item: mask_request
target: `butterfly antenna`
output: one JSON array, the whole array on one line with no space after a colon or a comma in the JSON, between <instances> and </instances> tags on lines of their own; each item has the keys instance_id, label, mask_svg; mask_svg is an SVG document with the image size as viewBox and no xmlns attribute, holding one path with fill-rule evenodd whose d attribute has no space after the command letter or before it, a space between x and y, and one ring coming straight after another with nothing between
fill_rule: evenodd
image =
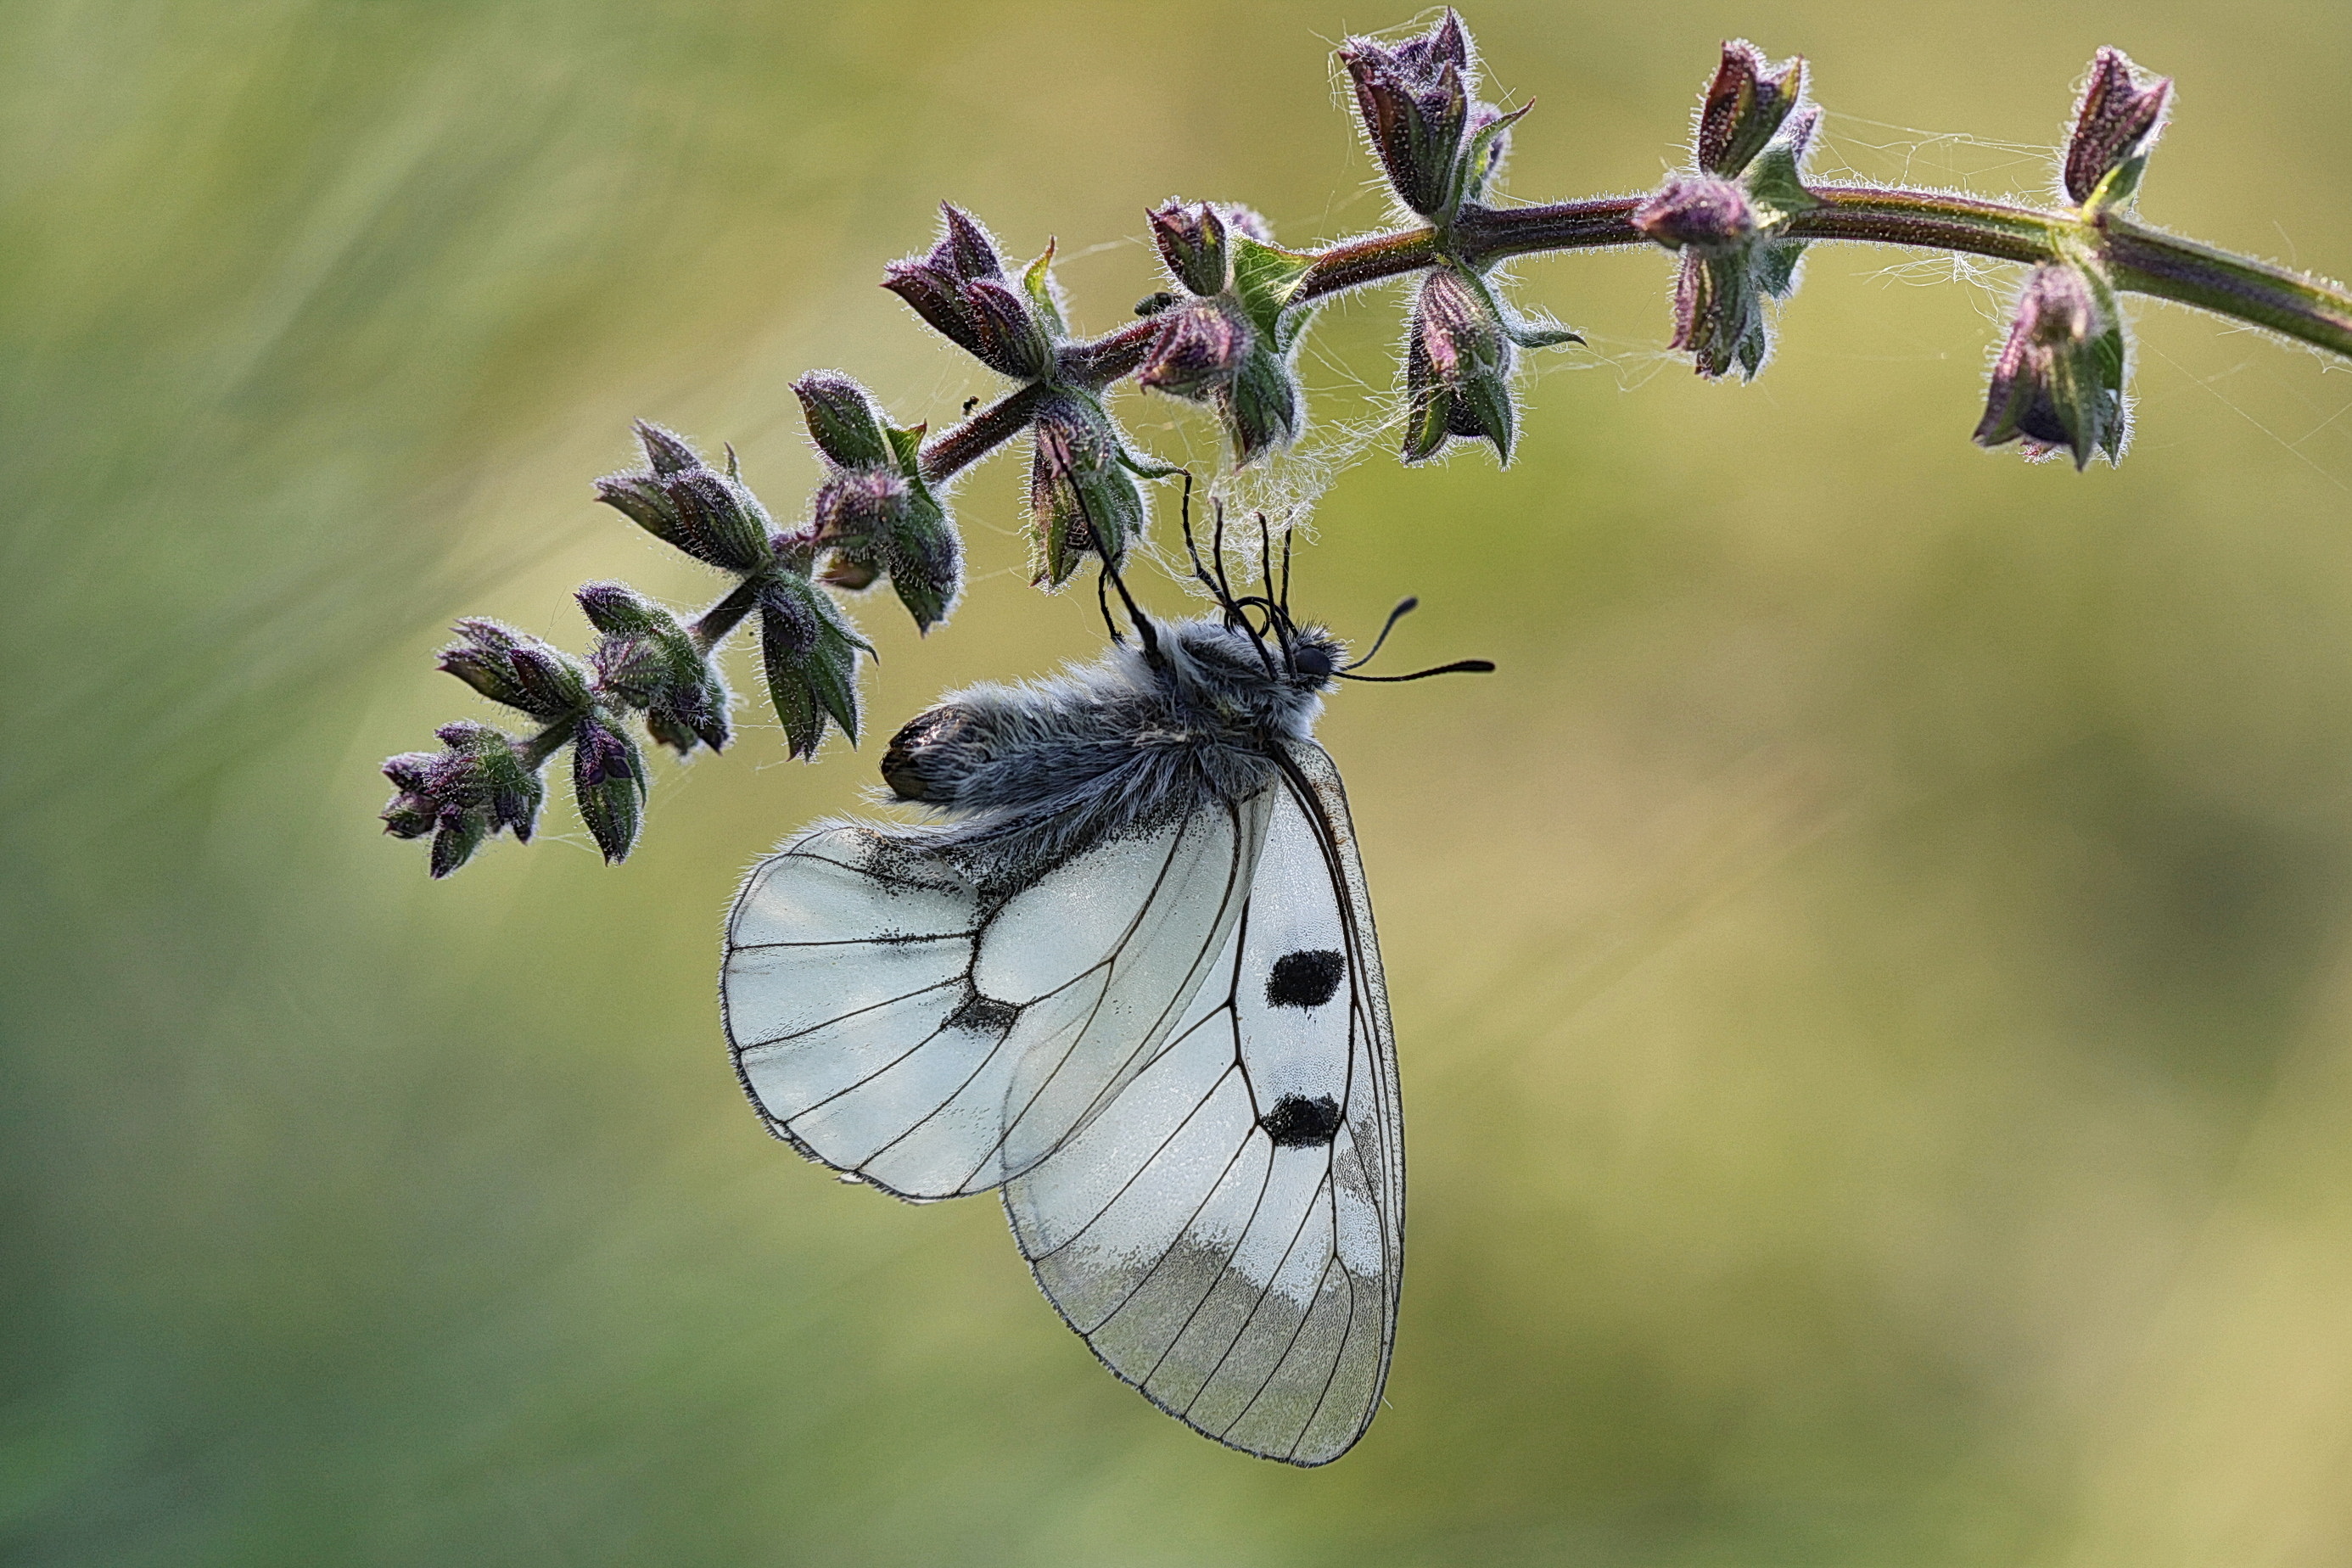
<instances>
[{"instance_id":1,"label":"butterfly antenna","mask_svg":"<svg viewBox=\"0 0 2352 1568\"><path fill-rule=\"evenodd\" d=\"M1104 621L1108 637L1115 644L1123 644L1126 638L1111 613L1108 601L1108 574L1098 574L1097 582L1098 609Z\"/></svg>"},{"instance_id":2,"label":"butterfly antenna","mask_svg":"<svg viewBox=\"0 0 2352 1568\"><path fill-rule=\"evenodd\" d=\"M1470 658L1400 676L1367 676L1353 674L1344 670L1334 672L1338 679L1370 683L1402 683L1450 673L1493 673L1496 667L1492 661L1480 658Z\"/></svg>"},{"instance_id":3,"label":"butterfly antenna","mask_svg":"<svg viewBox=\"0 0 2352 1568\"><path fill-rule=\"evenodd\" d=\"M1188 468L1182 472L1183 489L1180 510L1182 532L1195 577L1206 586L1216 599L1221 609L1227 608L1226 598L1217 580L1209 571L1203 563L1196 540L1190 510L1192 487L1192 476Z\"/></svg>"},{"instance_id":4,"label":"butterfly antenna","mask_svg":"<svg viewBox=\"0 0 2352 1568\"><path fill-rule=\"evenodd\" d=\"M1291 632L1286 615L1275 595L1274 565L1268 517L1261 509L1255 515L1260 542L1261 594L1243 603L1255 602L1265 612L1267 634L1280 645L1285 672L1295 676L1296 668L1290 644Z\"/></svg>"},{"instance_id":5,"label":"butterfly antenna","mask_svg":"<svg viewBox=\"0 0 2352 1568\"><path fill-rule=\"evenodd\" d=\"M1234 603L1224 566L1224 512L1222 500L1213 500L1213 563L1215 573L1215 588L1221 603L1230 610Z\"/></svg>"},{"instance_id":6,"label":"butterfly antenna","mask_svg":"<svg viewBox=\"0 0 2352 1568\"><path fill-rule=\"evenodd\" d=\"M1147 658L1156 661L1160 656L1156 630L1132 596L1113 563L1105 541L1092 516L1082 491L1076 493L1080 513L1096 552L1102 563L1102 576L1118 593L1135 629ZM1119 640L1115 627L1112 632L1114 640ZM1107 603L1105 611L1108 623Z\"/></svg>"},{"instance_id":7,"label":"butterfly antenna","mask_svg":"<svg viewBox=\"0 0 2352 1568\"><path fill-rule=\"evenodd\" d=\"M1279 604L1286 620L1289 618L1288 603L1291 583L1292 544L1295 533L1295 521L1286 521L1284 535L1284 549L1282 558L1282 574Z\"/></svg>"},{"instance_id":8,"label":"butterfly antenna","mask_svg":"<svg viewBox=\"0 0 2352 1568\"><path fill-rule=\"evenodd\" d=\"M1344 668L1353 669L1369 664L1378 654L1399 620L1418 606L1418 597L1408 595L1392 609L1370 649L1361 658L1353 661Z\"/></svg>"}]
</instances>

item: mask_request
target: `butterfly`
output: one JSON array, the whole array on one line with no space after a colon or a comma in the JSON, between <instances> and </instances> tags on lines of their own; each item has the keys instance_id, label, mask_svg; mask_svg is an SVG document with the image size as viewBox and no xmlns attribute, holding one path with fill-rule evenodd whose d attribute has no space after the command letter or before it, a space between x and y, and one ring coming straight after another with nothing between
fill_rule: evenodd
<instances>
[{"instance_id":1,"label":"butterfly","mask_svg":"<svg viewBox=\"0 0 2352 1568\"><path fill-rule=\"evenodd\" d=\"M1192 553L1218 615L1155 624L1111 568L1135 640L1103 610L1113 643L1101 659L1040 682L952 692L897 733L881 764L895 796L932 809L925 826L836 819L810 827L751 870L727 921L722 1011L740 1083L771 1132L816 1163L916 1203L999 1191L1016 1242L1047 1299L1113 1372L1194 1429L1244 1452L1308 1467L1337 1459L1362 1436L1380 1404L1392 1349L1402 1265L1403 1153L1394 1040L1370 905L1339 771L1310 731L1338 679L1398 679L1493 666L1475 659L1406 677L1353 676L1333 635L1291 618L1286 533L1280 591L1237 595L1226 573L1222 510L1212 572Z\"/></svg>"}]
</instances>

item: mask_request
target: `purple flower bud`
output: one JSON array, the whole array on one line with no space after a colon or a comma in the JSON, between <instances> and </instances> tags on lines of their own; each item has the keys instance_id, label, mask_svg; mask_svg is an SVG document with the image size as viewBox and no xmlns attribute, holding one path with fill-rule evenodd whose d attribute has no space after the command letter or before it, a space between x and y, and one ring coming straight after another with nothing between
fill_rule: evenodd
<instances>
[{"instance_id":1,"label":"purple flower bud","mask_svg":"<svg viewBox=\"0 0 2352 1568\"><path fill-rule=\"evenodd\" d=\"M792 385L802 405L810 436L829 463L845 468L894 462L894 451L887 435L884 416L870 394L856 381L834 372L815 372L803 376Z\"/></svg>"},{"instance_id":2,"label":"purple flower bud","mask_svg":"<svg viewBox=\"0 0 2352 1568\"><path fill-rule=\"evenodd\" d=\"M666 478L663 487L679 519L678 544L698 559L730 571L748 574L766 563L769 557L768 540L771 530L765 512L741 484L707 468L699 468Z\"/></svg>"},{"instance_id":3,"label":"purple flower bud","mask_svg":"<svg viewBox=\"0 0 2352 1568\"><path fill-rule=\"evenodd\" d=\"M457 677L486 697L545 721L557 721L583 709L587 703L586 673L576 661L545 643L488 620L469 617L455 624L461 640L440 651L439 668Z\"/></svg>"},{"instance_id":4,"label":"purple flower bud","mask_svg":"<svg viewBox=\"0 0 2352 1568\"><path fill-rule=\"evenodd\" d=\"M2100 287L2084 268L2067 263L2044 263L2030 275L2016 307L2011 329L1992 366L1985 414L1973 438L1988 447L2020 439L2028 456L2038 458L2068 450L2080 470L2096 452L2117 461L2127 436L2128 410L2123 393L2126 353L2120 322Z\"/></svg>"},{"instance_id":5,"label":"purple flower bud","mask_svg":"<svg viewBox=\"0 0 2352 1568\"><path fill-rule=\"evenodd\" d=\"M645 451L651 469L657 476L681 473L703 466L700 458L684 438L663 427L640 419L634 426Z\"/></svg>"},{"instance_id":6,"label":"purple flower bud","mask_svg":"<svg viewBox=\"0 0 2352 1568\"><path fill-rule=\"evenodd\" d=\"M963 284L962 299L969 328L976 342L968 347L985 363L1005 374L1023 380L1043 376L1053 365L1051 336L1029 302L1007 282L983 279Z\"/></svg>"},{"instance_id":7,"label":"purple flower bud","mask_svg":"<svg viewBox=\"0 0 2352 1568\"><path fill-rule=\"evenodd\" d=\"M1254 209L1239 204L1225 203L1215 205L1228 236L1239 235L1263 244L1272 244L1274 238L1271 223Z\"/></svg>"},{"instance_id":8,"label":"purple flower bud","mask_svg":"<svg viewBox=\"0 0 2352 1568\"><path fill-rule=\"evenodd\" d=\"M1140 490L1122 460L1123 449L1117 429L1095 400L1071 393L1042 402L1034 419L1034 447L1029 495L1033 532L1033 584L1058 588L1089 555L1107 554L1114 565L1124 563L1129 542L1142 531L1146 514Z\"/></svg>"},{"instance_id":9,"label":"purple flower bud","mask_svg":"<svg viewBox=\"0 0 2352 1568\"><path fill-rule=\"evenodd\" d=\"M509 828L521 842L530 837L544 793L536 767L526 764L512 738L490 727L462 721L443 726L436 733L446 746L442 752L408 753L387 759L383 770L398 791L382 815L388 834L404 839L434 835L430 869L435 878L446 877L463 865L488 837Z\"/></svg>"},{"instance_id":10,"label":"purple flower bud","mask_svg":"<svg viewBox=\"0 0 2352 1568\"><path fill-rule=\"evenodd\" d=\"M1474 79L1470 42L1458 16L1450 8L1429 33L1391 47L1369 38L1348 38L1338 52L1350 77L1364 128L1398 197L1412 211L1426 216L1440 213L1461 196L1465 182L1462 165L1472 115L1471 87Z\"/></svg>"},{"instance_id":11,"label":"purple flower bud","mask_svg":"<svg viewBox=\"0 0 2352 1568\"><path fill-rule=\"evenodd\" d=\"M812 504L814 542L820 545L860 542L887 534L899 510L907 503L910 490L909 480L896 471L878 468L836 471L818 489Z\"/></svg>"},{"instance_id":12,"label":"purple flower bud","mask_svg":"<svg viewBox=\"0 0 2352 1568\"><path fill-rule=\"evenodd\" d=\"M1055 332L1034 304L1009 284L993 245L977 223L954 207L943 205L945 226L942 237L928 255L888 264L883 287L898 295L934 329L1003 374L1026 380L1044 375L1051 367Z\"/></svg>"},{"instance_id":13,"label":"purple flower bud","mask_svg":"<svg viewBox=\"0 0 2352 1568\"><path fill-rule=\"evenodd\" d=\"M1490 440L1502 461L1508 462L1516 424L1509 386L1515 359L1512 342L1484 290L1450 268L1437 268L1424 278L1408 329L1406 372L1408 408L1402 460L1413 464L1434 457L1452 437Z\"/></svg>"},{"instance_id":14,"label":"purple flower bud","mask_svg":"<svg viewBox=\"0 0 2352 1568\"><path fill-rule=\"evenodd\" d=\"M668 617L667 612L624 584L604 581L587 584L575 590L575 599L593 626L600 632L614 636L639 637L654 632Z\"/></svg>"},{"instance_id":15,"label":"purple flower bud","mask_svg":"<svg viewBox=\"0 0 2352 1568\"><path fill-rule=\"evenodd\" d=\"M763 641L770 650L794 658L803 657L815 647L823 632L820 616L789 575L765 586L760 601L763 618Z\"/></svg>"},{"instance_id":16,"label":"purple flower bud","mask_svg":"<svg viewBox=\"0 0 2352 1568\"><path fill-rule=\"evenodd\" d=\"M1675 328L1669 347L1693 353L1696 373L1711 380L1727 375L1736 366L1750 380L1759 373L1770 347L1761 295L1750 274L1748 256L1742 252L1709 252L1694 247L1682 254L1675 294Z\"/></svg>"},{"instance_id":17,"label":"purple flower bud","mask_svg":"<svg viewBox=\"0 0 2352 1568\"><path fill-rule=\"evenodd\" d=\"M593 624L604 633L593 656L598 690L615 707L643 710L647 731L660 742L689 756L699 743L722 751L730 737L728 717L731 698L709 653L668 610L616 582L583 585L575 595Z\"/></svg>"},{"instance_id":18,"label":"purple flower bud","mask_svg":"<svg viewBox=\"0 0 2352 1568\"><path fill-rule=\"evenodd\" d=\"M747 575L761 568L771 560L768 541L772 526L757 499L734 475L731 449L728 474L711 469L682 437L640 420L635 426L651 469L606 475L595 482L597 499L623 512L656 537L709 564Z\"/></svg>"},{"instance_id":19,"label":"purple flower bud","mask_svg":"<svg viewBox=\"0 0 2352 1568\"><path fill-rule=\"evenodd\" d=\"M1742 173L1779 130L1803 90L1803 59L1797 56L1772 68L1760 49L1743 39L1725 43L1720 64L1704 97L1694 140L1697 168L1710 174L1731 176Z\"/></svg>"},{"instance_id":20,"label":"purple flower bud","mask_svg":"<svg viewBox=\"0 0 2352 1568\"><path fill-rule=\"evenodd\" d=\"M886 467L836 469L820 488L813 500L809 544L828 553L821 576L826 584L851 591L864 590L887 574L900 600L924 633L945 618L961 590L961 544L939 501L918 475Z\"/></svg>"},{"instance_id":21,"label":"purple flower bud","mask_svg":"<svg viewBox=\"0 0 2352 1568\"><path fill-rule=\"evenodd\" d=\"M1230 384L1240 363L1255 345L1255 331L1235 308L1218 299L1196 299L1163 312L1159 319L1161 324L1138 376L1140 384L1183 399L1203 401Z\"/></svg>"},{"instance_id":22,"label":"purple flower bud","mask_svg":"<svg viewBox=\"0 0 2352 1568\"><path fill-rule=\"evenodd\" d=\"M2063 181L2068 198L2078 205L2089 204L2109 176L2145 158L2160 132L2173 87L2170 79L2147 79L2120 50L2102 47L2095 55L2063 160ZM2110 192L2110 201L2128 198L2138 179L2137 168L2122 174L2122 189Z\"/></svg>"},{"instance_id":23,"label":"purple flower bud","mask_svg":"<svg viewBox=\"0 0 2352 1568\"><path fill-rule=\"evenodd\" d=\"M856 742L859 720L855 666L857 650L873 651L845 620L830 596L807 578L781 572L764 586L760 602L763 668L772 705L785 731L791 755L814 757L822 741L828 716Z\"/></svg>"},{"instance_id":24,"label":"purple flower bud","mask_svg":"<svg viewBox=\"0 0 2352 1568\"><path fill-rule=\"evenodd\" d=\"M1002 274L1002 263L990 237L974 218L950 205L942 203L943 237L933 255L943 257L957 275L966 279Z\"/></svg>"},{"instance_id":25,"label":"purple flower bud","mask_svg":"<svg viewBox=\"0 0 2352 1568\"><path fill-rule=\"evenodd\" d=\"M1748 195L1738 184L1717 176L1671 176L1663 189L1635 210L1631 220L1638 230L1670 250L1685 247L1717 248L1736 246L1747 240L1755 231L1754 213Z\"/></svg>"},{"instance_id":26,"label":"purple flower bud","mask_svg":"<svg viewBox=\"0 0 2352 1568\"><path fill-rule=\"evenodd\" d=\"M573 742L573 783L578 811L609 865L626 858L640 830L646 785L645 763L634 742L621 730L599 719L592 718L581 721Z\"/></svg>"},{"instance_id":27,"label":"purple flower bud","mask_svg":"<svg viewBox=\"0 0 2352 1568\"><path fill-rule=\"evenodd\" d=\"M1227 253L1225 226L1218 212L1207 203L1185 203L1173 198L1148 214L1156 243L1172 278L1194 296L1212 296L1223 292L1230 282L1230 264Z\"/></svg>"}]
</instances>

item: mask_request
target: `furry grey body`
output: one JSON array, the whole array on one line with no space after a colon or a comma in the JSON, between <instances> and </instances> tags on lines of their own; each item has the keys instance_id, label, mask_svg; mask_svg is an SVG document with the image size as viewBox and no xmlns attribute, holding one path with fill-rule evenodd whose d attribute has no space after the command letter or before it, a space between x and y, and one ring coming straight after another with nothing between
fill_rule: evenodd
<instances>
[{"instance_id":1,"label":"furry grey body","mask_svg":"<svg viewBox=\"0 0 2352 1568\"><path fill-rule=\"evenodd\" d=\"M1277 747L1307 741L1343 650L1322 628L1304 628L1268 647L1217 618L1156 624L1156 647L1120 643L1095 662L1034 683L981 685L950 694L898 731L882 763L884 777L898 798L925 805L944 820L934 826L908 830L900 840L1003 868L1051 867L1097 840L1150 829L1219 803L1236 803L1268 786L1278 772Z\"/></svg>"}]
</instances>

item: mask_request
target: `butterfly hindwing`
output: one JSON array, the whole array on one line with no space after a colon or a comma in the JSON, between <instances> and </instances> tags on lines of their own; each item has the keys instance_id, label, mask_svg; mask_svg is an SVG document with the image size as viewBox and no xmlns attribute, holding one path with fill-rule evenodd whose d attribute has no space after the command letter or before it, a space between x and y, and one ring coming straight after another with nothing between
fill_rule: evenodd
<instances>
[{"instance_id":1,"label":"butterfly hindwing","mask_svg":"<svg viewBox=\"0 0 2352 1568\"><path fill-rule=\"evenodd\" d=\"M812 1157L911 1199L961 1195L992 1188L1057 1150L1149 1066L1237 920L1264 829L1262 800L1198 812L1187 818L1108 840L1051 866L1003 869L980 871L915 837L841 825L809 833L754 868L730 917L721 997L742 1083L773 1130Z\"/></svg>"},{"instance_id":2,"label":"butterfly hindwing","mask_svg":"<svg viewBox=\"0 0 2352 1568\"><path fill-rule=\"evenodd\" d=\"M1052 1156L1005 1184L1012 1226L1045 1293L1108 1364L1160 1405L1207 1435L1252 1452L1306 1465L1327 1462L1349 1447L1371 1418L1385 1378L1402 1267L1402 1172L1394 1058L1380 959L1343 795L1329 758L1311 744L1286 747L1282 777L1265 792L1265 832L1242 913L1166 1043L1118 1097Z\"/></svg>"}]
</instances>

